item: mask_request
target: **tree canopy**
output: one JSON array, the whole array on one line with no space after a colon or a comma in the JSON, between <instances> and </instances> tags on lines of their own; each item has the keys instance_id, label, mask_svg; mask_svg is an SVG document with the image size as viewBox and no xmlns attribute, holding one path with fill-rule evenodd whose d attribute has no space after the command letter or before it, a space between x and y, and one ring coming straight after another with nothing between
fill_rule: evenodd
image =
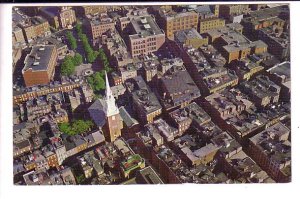
<instances>
[{"instance_id":1,"label":"tree canopy","mask_svg":"<svg viewBox=\"0 0 300 199\"><path fill-rule=\"evenodd\" d=\"M76 53L74 57L70 56L66 56L61 66L61 73L62 75L66 75L68 76L73 74L75 70L75 67L81 64L82 64L82 60L83 60L82 56L78 53Z\"/></svg>"},{"instance_id":2,"label":"tree canopy","mask_svg":"<svg viewBox=\"0 0 300 199\"><path fill-rule=\"evenodd\" d=\"M77 66L83 63L83 59L82 55L81 55L78 53L77 52L73 58L73 62L75 66Z\"/></svg>"},{"instance_id":3,"label":"tree canopy","mask_svg":"<svg viewBox=\"0 0 300 199\"><path fill-rule=\"evenodd\" d=\"M68 30L66 34L68 41L68 42L72 50L75 50L77 47L77 42L75 38L71 32L69 31Z\"/></svg>"},{"instance_id":4,"label":"tree canopy","mask_svg":"<svg viewBox=\"0 0 300 199\"><path fill-rule=\"evenodd\" d=\"M61 66L61 74L64 75L68 75L68 76L74 73L75 69L75 64L74 66L73 58L70 56L66 56Z\"/></svg>"},{"instance_id":5,"label":"tree canopy","mask_svg":"<svg viewBox=\"0 0 300 199\"><path fill-rule=\"evenodd\" d=\"M103 72L97 72L87 78L88 82L94 91L98 92L104 89L105 89L105 85L104 74Z\"/></svg>"},{"instance_id":6,"label":"tree canopy","mask_svg":"<svg viewBox=\"0 0 300 199\"><path fill-rule=\"evenodd\" d=\"M109 62L107 56L104 51L103 49L99 49L98 53L103 66L105 71L108 72L109 72L113 69L109 66Z\"/></svg>"},{"instance_id":7,"label":"tree canopy","mask_svg":"<svg viewBox=\"0 0 300 199\"><path fill-rule=\"evenodd\" d=\"M96 59L99 53L98 51L94 51L90 45L87 37L86 34L80 34L79 36L82 41L83 47L86 54L87 60L89 63L93 63Z\"/></svg>"},{"instance_id":8,"label":"tree canopy","mask_svg":"<svg viewBox=\"0 0 300 199\"><path fill-rule=\"evenodd\" d=\"M69 135L74 135L86 132L90 130L90 129L93 125L92 121L88 120L75 120L70 123L60 123L58 126L60 131Z\"/></svg>"}]
</instances>

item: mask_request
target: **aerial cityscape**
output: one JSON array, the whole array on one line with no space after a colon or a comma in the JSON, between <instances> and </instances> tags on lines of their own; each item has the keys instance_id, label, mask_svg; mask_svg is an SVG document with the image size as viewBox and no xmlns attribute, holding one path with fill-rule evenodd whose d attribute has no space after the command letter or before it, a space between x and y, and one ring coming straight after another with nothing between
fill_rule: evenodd
<instances>
[{"instance_id":1,"label":"aerial cityscape","mask_svg":"<svg viewBox=\"0 0 300 199\"><path fill-rule=\"evenodd\" d=\"M64 6L26 6L12 7L13 109L13 173L15 185L122 185L145 184L178 184L185 183L208 184L267 183L284 183L291 182L291 114L290 17L289 4L239 4L201 5L100 5Z\"/></svg>"}]
</instances>

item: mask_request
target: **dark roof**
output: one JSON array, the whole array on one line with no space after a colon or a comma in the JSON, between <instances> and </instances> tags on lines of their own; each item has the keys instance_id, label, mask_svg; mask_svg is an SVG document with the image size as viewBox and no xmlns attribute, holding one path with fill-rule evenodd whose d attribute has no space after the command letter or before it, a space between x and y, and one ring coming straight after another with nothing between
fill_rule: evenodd
<instances>
[{"instance_id":1,"label":"dark roof","mask_svg":"<svg viewBox=\"0 0 300 199\"><path fill-rule=\"evenodd\" d=\"M24 140L20 142L15 144L15 146L19 149L21 149L31 146L30 142L27 138L26 140Z\"/></svg>"},{"instance_id":2,"label":"dark roof","mask_svg":"<svg viewBox=\"0 0 300 199\"><path fill-rule=\"evenodd\" d=\"M177 72L176 72L171 75L166 76L162 77L162 81L167 90L170 94L177 93L182 92L180 93L184 93L187 91L192 92L196 92L200 90L198 88L187 71L179 71Z\"/></svg>"},{"instance_id":3,"label":"dark roof","mask_svg":"<svg viewBox=\"0 0 300 199\"><path fill-rule=\"evenodd\" d=\"M31 68L34 71L44 71L48 69L49 62L53 51L55 48L55 46L53 45L47 45L43 46L41 45L37 45L39 46L34 46L31 51L30 54L27 55L24 62L25 64L23 71L25 71Z\"/></svg>"},{"instance_id":4,"label":"dark roof","mask_svg":"<svg viewBox=\"0 0 300 199\"><path fill-rule=\"evenodd\" d=\"M290 62L286 62L279 64L275 66L268 70L271 74L275 74L279 76L283 76L283 75L288 78L290 78L291 74L290 73Z\"/></svg>"},{"instance_id":5,"label":"dark roof","mask_svg":"<svg viewBox=\"0 0 300 199\"><path fill-rule=\"evenodd\" d=\"M138 124L138 121L131 117L129 113L127 111L124 106L123 106L119 108L120 114L127 127L130 127L136 124Z\"/></svg>"}]
</instances>

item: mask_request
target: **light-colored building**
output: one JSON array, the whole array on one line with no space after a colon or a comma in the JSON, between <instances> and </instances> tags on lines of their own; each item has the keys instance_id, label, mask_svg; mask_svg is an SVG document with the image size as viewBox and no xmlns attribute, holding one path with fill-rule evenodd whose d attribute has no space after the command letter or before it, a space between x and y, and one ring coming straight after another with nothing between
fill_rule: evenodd
<instances>
[{"instance_id":1,"label":"light-colored building","mask_svg":"<svg viewBox=\"0 0 300 199\"><path fill-rule=\"evenodd\" d=\"M159 10L159 16L158 20L161 28L163 29L166 34L166 38L173 40L174 38L174 33L177 31L194 28L198 28L198 13L194 11L191 11L178 13L172 10L166 10L163 9Z\"/></svg>"}]
</instances>

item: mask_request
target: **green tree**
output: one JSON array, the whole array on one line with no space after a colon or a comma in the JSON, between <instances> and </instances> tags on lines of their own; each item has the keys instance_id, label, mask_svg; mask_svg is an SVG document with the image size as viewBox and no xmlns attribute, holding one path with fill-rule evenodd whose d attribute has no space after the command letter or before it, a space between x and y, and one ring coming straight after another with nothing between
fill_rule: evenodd
<instances>
[{"instance_id":1,"label":"green tree","mask_svg":"<svg viewBox=\"0 0 300 199\"><path fill-rule=\"evenodd\" d=\"M78 23L77 23L75 27L76 31L77 31L78 35L82 34L82 24Z\"/></svg>"},{"instance_id":2,"label":"green tree","mask_svg":"<svg viewBox=\"0 0 300 199\"><path fill-rule=\"evenodd\" d=\"M81 63L82 65L83 59L82 55L78 54L80 53L76 53L74 57L73 58L73 64L76 66L80 65Z\"/></svg>"},{"instance_id":3,"label":"green tree","mask_svg":"<svg viewBox=\"0 0 300 199\"><path fill-rule=\"evenodd\" d=\"M80 174L82 175L76 176L76 180L78 184L80 184L84 182L86 178L85 178L84 174Z\"/></svg>"},{"instance_id":4,"label":"green tree","mask_svg":"<svg viewBox=\"0 0 300 199\"><path fill-rule=\"evenodd\" d=\"M69 123L60 123L59 125L58 123L59 130L64 133L70 135L75 135L76 133L72 128Z\"/></svg>"},{"instance_id":5,"label":"green tree","mask_svg":"<svg viewBox=\"0 0 300 199\"><path fill-rule=\"evenodd\" d=\"M75 38L71 32L69 31L67 31L66 35L70 46L72 50L75 50L77 47L77 42Z\"/></svg>"},{"instance_id":6,"label":"green tree","mask_svg":"<svg viewBox=\"0 0 300 199\"><path fill-rule=\"evenodd\" d=\"M92 47L90 45L87 37L86 34L80 34L79 36L82 41L83 47L86 54L87 60L89 63L93 63L96 59L99 53L97 52L99 51L94 51Z\"/></svg>"},{"instance_id":7,"label":"green tree","mask_svg":"<svg viewBox=\"0 0 300 199\"><path fill-rule=\"evenodd\" d=\"M99 49L98 54L99 52L99 56L105 71L108 72L109 72L113 69L109 66L109 62L107 56L104 51L103 49Z\"/></svg>"},{"instance_id":8,"label":"green tree","mask_svg":"<svg viewBox=\"0 0 300 199\"><path fill-rule=\"evenodd\" d=\"M83 133L88 131L92 126L93 125L91 121L77 120L75 120L72 124L72 129L77 133Z\"/></svg>"},{"instance_id":9,"label":"green tree","mask_svg":"<svg viewBox=\"0 0 300 199\"><path fill-rule=\"evenodd\" d=\"M58 126L60 131L71 136L74 135L87 132L93 127L93 125L92 121L88 120L75 120L70 123L60 123Z\"/></svg>"},{"instance_id":10,"label":"green tree","mask_svg":"<svg viewBox=\"0 0 300 199\"><path fill-rule=\"evenodd\" d=\"M97 92L102 90L105 89L105 84L104 77L103 73L97 72L87 78L88 82L94 91L98 91Z\"/></svg>"},{"instance_id":11,"label":"green tree","mask_svg":"<svg viewBox=\"0 0 300 199\"><path fill-rule=\"evenodd\" d=\"M75 69L75 67L73 59L71 56L66 56L61 66L61 74L64 75L68 75L68 76L74 73Z\"/></svg>"}]
</instances>

